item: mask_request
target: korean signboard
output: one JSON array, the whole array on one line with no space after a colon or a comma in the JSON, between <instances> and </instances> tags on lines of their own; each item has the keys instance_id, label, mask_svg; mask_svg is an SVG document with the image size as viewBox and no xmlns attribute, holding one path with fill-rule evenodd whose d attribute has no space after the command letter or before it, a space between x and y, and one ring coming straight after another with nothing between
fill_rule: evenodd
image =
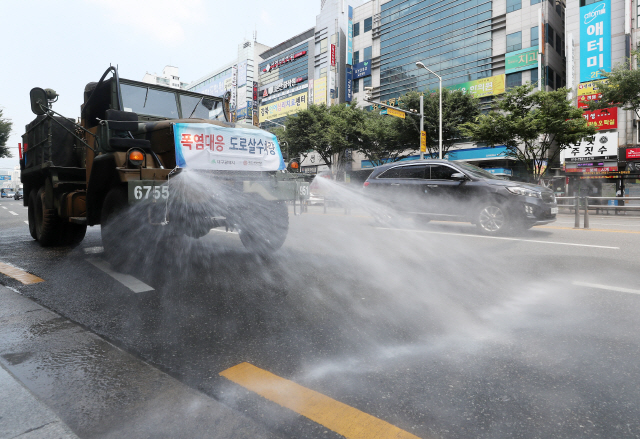
<instances>
[{"instance_id":1,"label":"korean signboard","mask_svg":"<svg viewBox=\"0 0 640 439\"><path fill-rule=\"evenodd\" d=\"M371 62L372 61L368 60L359 63L353 66L353 80L358 79L367 76L371 75Z\"/></svg>"},{"instance_id":2,"label":"korean signboard","mask_svg":"<svg viewBox=\"0 0 640 439\"><path fill-rule=\"evenodd\" d=\"M323 77L314 81L313 91L314 99L313 103L317 105L323 104L327 104L327 78Z\"/></svg>"},{"instance_id":3,"label":"korean signboard","mask_svg":"<svg viewBox=\"0 0 640 439\"><path fill-rule=\"evenodd\" d=\"M346 70L346 74L345 101L350 102L352 101L353 97L353 71L351 66L347 64Z\"/></svg>"},{"instance_id":4,"label":"korean signboard","mask_svg":"<svg viewBox=\"0 0 640 439\"><path fill-rule=\"evenodd\" d=\"M261 123L268 119L272 120L294 114L302 110L307 109L307 92L296 95L265 105L261 105L259 111L259 122Z\"/></svg>"},{"instance_id":5,"label":"korean signboard","mask_svg":"<svg viewBox=\"0 0 640 439\"><path fill-rule=\"evenodd\" d=\"M308 92L309 96L308 101L311 105L312 104L314 103L314 81L311 77L308 82Z\"/></svg>"},{"instance_id":6,"label":"korean signboard","mask_svg":"<svg viewBox=\"0 0 640 439\"><path fill-rule=\"evenodd\" d=\"M236 108L237 100L237 73L238 69L236 64L232 68L231 86L230 91L231 89L230 102L230 106L231 110Z\"/></svg>"},{"instance_id":7,"label":"korean signboard","mask_svg":"<svg viewBox=\"0 0 640 439\"><path fill-rule=\"evenodd\" d=\"M613 107L609 108L591 111L586 111L582 114L586 121L587 119L587 124L591 126L595 126L599 130L604 130L617 129L618 113L618 107Z\"/></svg>"},{"instance_id":8,"label":"korean signboard","mask_svg":"<svg viewBox=\"0 0 640 439\"><path fill-rule=\"evenodd\" d=\"M579 84L577 88L577 104L578 108L587 108L589 101L597 101L601 98L601 94L598 91L598 85L606 83L609 80L605 79L601 79L603 80L592 81Z\"/></svg>"},{"instance_id":9,"label":"korean signboard","mask_svg":"<svg viewBox=\"0 0 640 439\"><path fill-rule=\"evenodd\" d=\"M618 156L618 132L611 133L602 133L586 139L579 144L570 146L569 148L563 150L562 153L566 162L587 162L596 160L617 160Z\"/></svg>"},{"instance_id":10,"label":"korean signboard","mask_svg":"<svg viewBox=\"0 0 640 439\"><path fill-rule=\"evenodd\" d=\"M262 130L222 127L210 124L194 123L175 123L174 128L174 137L176 156L176 165L181 168L223 170L272 171L285 169L283 158L275 135Z\"/></svg>"},{"instance_id":11,"label":"korean signboard","mask_svg":"<svg viewBox=\"0 0 640 439\"><path fill-rule=\"evenodd\" d=\"M293 61L307 54L307 50L293 53L277 60L269 62L261 71L261 74L267 73L276 68Z\"/></svg>"},{"instance_id":12,"label":"korean signboard","mask_svg":"<svg viewBox=\"0 0 640 439\"><path fill-rule=\"evenodd\" d=\"M336 46L333 44L331 44L331 65L332 67L336 65Z\"/></svg>"},{"instance_id":13,"label":"korean signboard","mask_svg":"<svg viewBox=\"0 0 640 439\"><path fill-rule=\"evenodd\" d=\"M263 98L268 96L289 88L294 87L298 84L307 80L307 76L301 76L296 78L292 78L285 81L281 81L277 84L264 88L261 94Z\"/></svg>"},{"instance_id":14,"label":"korean signboard","mask_svg":"<svg viewBox=\"0 0 640 439\"><path fill-rule=\"evenodd\" d=\"M347 51L347 55L346 64L352 65L353 51L353 24L352 20L353 16L353 8L350 6L348 6L348 24Z\"/></svg>"},{"instance_id":15,"label":"korean signboard","mask_svg":"<svg viewBox=\"0 0 640 439\"><path fill-rule=\"evenodd\" d=\"M470 93L477 98L501 94L505 92L505 74L498 75L467 82L450 87L449 88L453 90L459 89L466 93Z\"/></svg>"},{"instance_id":16,"label":"korean signboard","mask_svg":"<svg viewBox=\"0 0 640 439\"><path fill-rule=\"evenodd\" d=\"M627 161L640 160L640 148L628 148L627 147L625 156Z\"/></svg>"},{"instance_id":17,"label":"korean signboard","mask_svg":"<svg viewBox=\"0 0 640 439\"><path fill-rule=\"evenodd\" d=\"M505 62L506 72L507 74L531 69L537 68L538 64L538 45L533 47L512 52L506 54Z\"/></svg>"},{"instance_id":18,"label":"korean signboard","mask_svg":"<svg viewBox=\"0 0 640 439\"><path fill-rule=\"evenodd\" d=\"M611 0L603 0L580 8L580 82L586 82L602 78L598 70L602 70L611 71Z\"/></svg>"}]
</instances>

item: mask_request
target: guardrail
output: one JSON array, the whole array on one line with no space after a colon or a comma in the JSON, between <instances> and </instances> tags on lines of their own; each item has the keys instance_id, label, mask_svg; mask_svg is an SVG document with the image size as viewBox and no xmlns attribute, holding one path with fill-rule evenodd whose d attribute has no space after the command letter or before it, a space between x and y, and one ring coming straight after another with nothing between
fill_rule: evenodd
<instances>
[{"instance_id":1,"label":"guardrail","mask_svg":"<svg viewBox=\"0 0 640 439\"><path fill-rule=\"evenodd\" d=\"M588 229L589 228L589 209L596 210L602 210L627 211L640 211L640 205L634 206L605 205L599 204L589 205L589 200L610 200L626 202L627 201L640 201L640 197L588 197L590 196L581 197L577 195L573 197L556 197L556 200L572 200L574 204L558 204L558 207L564 207L575 211L575 221L574 228L580 228L580 209L584 208L584 217L583 228ZM581 199L585 201L581 203Z\"/></svg>"}]
</instances>

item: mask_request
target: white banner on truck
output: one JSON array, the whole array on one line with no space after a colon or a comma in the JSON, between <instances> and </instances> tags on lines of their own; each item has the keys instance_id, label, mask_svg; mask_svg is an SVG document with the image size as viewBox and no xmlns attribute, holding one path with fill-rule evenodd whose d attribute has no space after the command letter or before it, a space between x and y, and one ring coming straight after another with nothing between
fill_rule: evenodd
<instances>
[{"instance_id":1,"label":"white banner on truck","mask_svg":"<svg viewBox=\"0 0 640 439\"><path fill-rule=\"evenodd\" d=\"M276 136L268 132L261 130L242 128L232 128L202 123L175 123L174 128L174 137L177 167L191 169L222 170L273 171L286 169L279 145Z\"/></svg>"}]
</instances>

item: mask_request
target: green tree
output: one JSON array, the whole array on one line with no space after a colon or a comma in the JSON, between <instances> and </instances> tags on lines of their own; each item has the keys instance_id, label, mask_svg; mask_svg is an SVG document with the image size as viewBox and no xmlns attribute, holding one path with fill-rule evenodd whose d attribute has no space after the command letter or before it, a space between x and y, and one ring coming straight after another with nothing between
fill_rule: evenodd
<instances>
[{"instance_id":1,"label":"green tree","mask_svg":"<svg viewBox=\"0 0 640 439\"><path fill-rule=\"evenodd\" d=\"M282 140L286 142L290 156L289 158L300 156L304 159L312 151L316 151L331 169L333 163L335 154L340 152L331 144L329 130L333 121L328 107L324 104L320 105L311 105L305 110L298 112L296 115L287 117L285 124L287 130L278 131Z\"/></svg>"},{"instance_id":2,"label":"green tree","mask_svg":"<svg viewBox=\"0 0 640 439\"><path fill-rule=\"evenodd\" d=\"M598 93L602 93L602 98L598 101L589 101L589 110L608 108L614 106L620 107L626 110L634 111L638 118L640 118L640 71L638 68L632 69L628 68L633 65L631 59L627 59L625 62L617 64L610 72L601 71L600 73L608 79L598 84ZM640 59L640 51L633 51L631 56Z\"/></svg>"},{"instance_id":3,"label":"green tree","mask_svg":"<svg viewBox=\"0 0 640 439\"><path fill-rule=\"evenodd\" d=\"M546 163L550 164L558 158L560 151L596 133L596 128L587 126L587 122L582 118L582 110L572 106L567 97L569 91L563 88L553 91L534 91L534 86L529 84L509 89L497 103L497 110L478 116L474 122L466 123L461 127L464 134L479 142L486 142L489 146L504 145L507 149L507 156L513 158L524 166L532 181L539 182L547 170Z\"/></svg>"},{"instance_id":4,"label":"green tree","mask_svg":"<svg viewBox=\"0 0 640 439\"><path fill-rule=\"evenodd\" d=\"M4 110L0 109L0 158L6 157L11 159L12 155L9 149L6 145L11 131L12 125L11 121L3 118L3 111Z\"/></svg>"},{"instance_id":5,"label":"green tree","mask_svg":"<svg viewBox=\"0 0 640 439\"><path fill-rule=\"evenodd\" d=\"M472 122L480 113L477 99L470 94L466 94L460 90L454 90L442 89L442 121L443 157L455 143L460 141L463 136L461 126L465 123ZM439 91L423 94L424 106L424 128L427 140L427 151L425 155L438 159L439 154ZM404 119L396 119L393 125L396 132L397 141L407 148L416 149L419 145L420 134L419 129L419 117L408 116ZM414 91L408 93L401 97L399 106L406 110L415 110L419 115L420 103L420 93Z\"/></svg>"}]
</instances>

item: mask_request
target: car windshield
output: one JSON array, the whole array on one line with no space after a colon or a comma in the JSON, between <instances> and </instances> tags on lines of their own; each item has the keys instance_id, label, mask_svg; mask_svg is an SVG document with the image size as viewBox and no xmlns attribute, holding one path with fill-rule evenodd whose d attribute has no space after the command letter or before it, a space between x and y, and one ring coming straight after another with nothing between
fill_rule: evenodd
<instances>
[{"instance_id":1,"label":"car windshield","mask_svg":"<svg viewBox=\"0 0 640 439\"><path fill-rule=\"evenodd\" d=\"M457 162L456 165L460 166L466 172L474 177L488 179L496 179L500 180L503 179L483 169L473 165L466 163Z\"/></svg>"}]
</instances>

